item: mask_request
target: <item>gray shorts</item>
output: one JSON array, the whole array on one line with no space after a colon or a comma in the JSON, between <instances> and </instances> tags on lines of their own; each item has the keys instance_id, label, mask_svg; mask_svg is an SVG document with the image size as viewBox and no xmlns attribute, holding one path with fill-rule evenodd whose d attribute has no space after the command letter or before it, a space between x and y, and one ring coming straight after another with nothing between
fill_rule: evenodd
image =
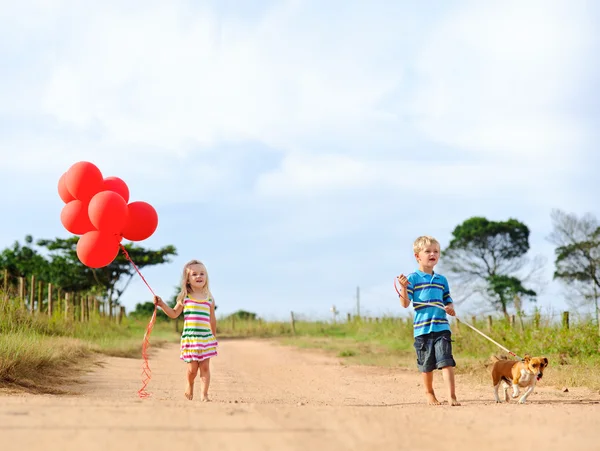
<instances>
[{"instance_id":1,"label":"gray shorts","mask_svg":"<svg viewBox=\"0 0 600 451\"><path fill-rule=\"evenodd\" d=\"M415 337L414 345L417 357L417 365L420 372L430 372L436 369L441 369L445 367L455 367L456 364L452 354L452 343L450 330L449 331L435 332Z\"/></svg>"}]
</instances>

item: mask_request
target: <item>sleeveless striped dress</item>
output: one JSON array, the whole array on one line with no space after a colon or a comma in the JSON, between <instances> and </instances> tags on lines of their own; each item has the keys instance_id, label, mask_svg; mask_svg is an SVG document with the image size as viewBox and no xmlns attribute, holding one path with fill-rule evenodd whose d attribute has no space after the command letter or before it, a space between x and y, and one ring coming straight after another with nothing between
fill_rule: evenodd
<instances>
[{"instance_id":1,"label":"sleeveless striped dress","mask_svg":"<svg viewBox=\"0 0 600 451\"><path fill-rule=\"evenodd\" d=\"M202 300L197 300L188 296L184 300L183 304L184 324L181 339L181 350L180 359L186 362L200 361L217 356L217 348L218 344L216 339L212 332L210 325L210 307L214 299L209 298Z\"/></svg>"}]
</instances>

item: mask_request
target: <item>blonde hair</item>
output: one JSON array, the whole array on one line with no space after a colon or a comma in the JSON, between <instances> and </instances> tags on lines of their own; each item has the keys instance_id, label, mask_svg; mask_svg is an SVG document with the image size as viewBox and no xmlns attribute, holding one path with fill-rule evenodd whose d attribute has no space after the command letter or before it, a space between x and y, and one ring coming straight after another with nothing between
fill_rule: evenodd
<instances>
[{"instance_id":1,"label":"blonde hair","mask_svg":"<svg viewBox=\"0 0 600 451\"><path fill-rule=\"evenodd\" d=\"M181 290L177 297L177 303L182 303L192 290L190 285L189 280L190 267L194 265L200 265L204 268L206 275L205 289L209 297L212 297L209 286L209 278L207 270L205 265L201 261L197 260L191 260L184 265L182 277L181 282Z\"/></svg>"},{"instance_id":2,"label":"blonde hair","mask_svg":"<svg viewBox=\"0 0 600 451\"><path fill-rule=\"evenodd\" d=\"M414 241L413 248L415 254L417 254L423 250L426 247L430 245L436 245L439 247L441 247L439 242L433 237L429 236L420 236Z\"/></svg>"}]
</instances>

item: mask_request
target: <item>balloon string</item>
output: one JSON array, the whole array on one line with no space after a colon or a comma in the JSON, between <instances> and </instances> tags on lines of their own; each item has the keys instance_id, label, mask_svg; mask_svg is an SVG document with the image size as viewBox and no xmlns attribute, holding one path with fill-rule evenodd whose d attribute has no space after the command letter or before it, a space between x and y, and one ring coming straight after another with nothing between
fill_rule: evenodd
<instances>
[{"instance_id":1,"label":"balloon string","mask_svg":"<svg viewBox=\"0 0 600 451\"><path fill-rule=\"evenodd\" d=\"M157 311L157 307L155 306L152 316L145 332L142 347L142 357L143 361L142 366L142 386L138 392L138 396L141 398L146 398L152 395L148 392L145 390L151 379L151 371L149 366L148 355L149 339L156 320ZM155 296L154 292L129 255L125 247L121 243L120 246L127 260L130 261L133 266L151 292Z\"/></svg>"}]
</instances>

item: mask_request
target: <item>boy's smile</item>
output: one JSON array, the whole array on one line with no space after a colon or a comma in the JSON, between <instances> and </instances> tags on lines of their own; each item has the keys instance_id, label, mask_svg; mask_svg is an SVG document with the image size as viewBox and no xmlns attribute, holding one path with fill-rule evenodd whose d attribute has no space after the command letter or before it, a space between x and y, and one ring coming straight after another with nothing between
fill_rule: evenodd
<instances>
[{"instance_id":1,"label":"boy's smile","mask_svg":"<svg viewBox=\"0 0 600 451\"><path fill-rule=\"evenodd\" d=\"M417 254L415 256L419 265L421 270L425 272L431 272L439 260L440 254L440 249L438 245L433 244L428 246L423 249Z\"/></svg>"}]
</instances>

